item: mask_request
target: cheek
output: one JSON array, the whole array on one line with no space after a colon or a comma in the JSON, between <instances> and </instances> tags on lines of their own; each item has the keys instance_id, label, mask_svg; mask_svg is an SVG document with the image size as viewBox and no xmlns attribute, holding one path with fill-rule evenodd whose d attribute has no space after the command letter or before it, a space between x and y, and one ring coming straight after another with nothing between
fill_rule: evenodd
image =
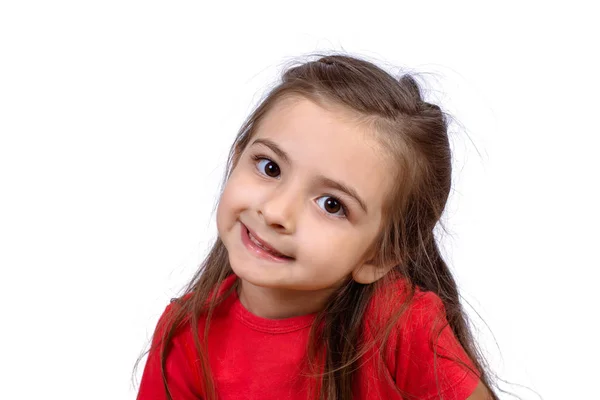
<instances>
[{"instance_id":1,"label":"cheek","mask_svg":"<svg viewBox=\"0 0 600 400\"><path fill-rule=\"evenodd\" d=\"M223 192L218 202L216 219L217 225L217 229L221 235L225 229L226 231L230 226L235 218L236 213L236 197L234 187L228 182L225 187Z\"/></svg>"},{"instance_id":2,"label":"cheek","mask_svg":"<svg viewBox=\"0 0 600 400\"><path fill-rule=\"evenodd\" d=\"M217 208L216 220L217 230L219 235L222 236L223 232L225 228L225 212L226 206L225 201L226 201L225 197L225 193L224 192L219 201Z\"/></svg>"},{"instance_id":3,"label":"cheek","mask_svg":"<svg viewBox=\"0 0 600 400\"><path fill-rule=\"evenodd\" d=\"M233 173L232 175L226 184L223 192L219 200L217 211L217 227L219 230L227 224L233 222L239 213L248 207L251 201L248 193L253 193L241 177Z\"/></svg>"},{"instance_id":4,"label":"cheek","mask_svg":"<svg viewBox=\"0 0 600 400\"><path fill-rule=\"evenodd\" d=\"M325 226L321 223L316 223L304 231L303 238L304 247L307 251L308 260L319 260L319 264L324 268L326 273L328 271L334 274L339 273L339 270L352 269L364 252L364 242L356 232L348 232L348 229L338 229Z\"/></svg>"},{"instance_id":5,"label":"cheek","mask_svg":"<svg viewBox=\"0 0 600 400\"><path fill-rule=\"evenodd\" d=\"M366 254L375 237L377 230L375 225L368 224L368 226L362 225L358 227L345 227L338 229L332 229L326 230L322 229L316 230L317 234L310 238L312 244L318 252L320 259L329 264L339 272L352 270L361 263L365 261Z\"/></svg>"}]
</instances>

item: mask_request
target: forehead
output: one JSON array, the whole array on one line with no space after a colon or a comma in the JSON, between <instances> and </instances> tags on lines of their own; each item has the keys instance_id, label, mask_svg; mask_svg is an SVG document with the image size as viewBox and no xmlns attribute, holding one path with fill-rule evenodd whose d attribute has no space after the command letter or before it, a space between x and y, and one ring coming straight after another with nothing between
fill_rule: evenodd
<instances>
[{"instance_id":1,"label":"forehead","mask_svg":"<svg viewBox=\"0 0 600 400\"><path fill-rule=\"evenodd\" d=\"M391 174L388 154L376 139L376 135L359 123L356 115L341 107L323 107L303 97L294 97L280 101L263 117L253 139L264 138L272 140L287 153L295 173L308 177L320 175L353 187L363 199L376 209L380 209L391 187Z\"/></svg>"}]
</instances>

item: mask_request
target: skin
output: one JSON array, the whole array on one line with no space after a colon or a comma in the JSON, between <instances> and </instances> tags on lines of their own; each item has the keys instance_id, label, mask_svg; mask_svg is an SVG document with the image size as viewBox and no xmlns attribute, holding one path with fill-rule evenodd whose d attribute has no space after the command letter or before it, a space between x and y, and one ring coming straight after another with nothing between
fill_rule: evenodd
<instances>
[{"instance_id":1,"label":"skin","mask_svg":"<svg viewBox=\"0 0 600 400\"><path fill-rule=\"evenodd\" d=\"M256 315L268 318L283 318L311 313L322 309L328 296L349 277L363 283L370 283L384 275L386 268L369 264L367 250L380 230L384 201L392 186L390 174L380 173L388 168L385 154L371 132L367 132L356 123L350 113L340 108L325 109L307 99L294 97L282 100L265 116L250 143L241 155L224 189L217 211L217 225L219 234L228 252L232 269L241 280L240 298L245 307ZM258 258L243 245L241 238L242 223L279 251L294 258L288 263L278 263ZM366 211L355 198L324 182L319 182L319 175L353 188L365 206ZM325 200L339 199L349 211L347 216L335 207L326 207ZM283 157L268 146L255 140L274 143L288 157ZM265 168L273 167L272 160L280 171L278 176L268 176ZM255 156L266 157L257 161Z\"/></svg>"},{"instance_id":2,"label":"skin","mask_svg":"<svg viewBox=\"0 0 600 400\"><path fill-rule=\"evenodd\" d=\"M476 388L472 394L466 399L468 400L491 400L492 398L489 392L485 386L480 380Z\"/></svg>"}]
</instances>

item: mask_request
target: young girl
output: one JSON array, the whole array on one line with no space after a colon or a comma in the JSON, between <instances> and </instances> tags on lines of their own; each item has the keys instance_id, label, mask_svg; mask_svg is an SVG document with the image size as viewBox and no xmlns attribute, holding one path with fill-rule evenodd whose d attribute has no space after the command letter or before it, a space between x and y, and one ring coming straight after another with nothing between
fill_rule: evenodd
<instances>
[{"instance_id":1,"label":"young girl","mask_svg":"<svg viewBox=\"0 0 600 400\"><path fill-rule=\"evenodd\" d=\"M157 324L138 394L138 400L245 399L496 399L460 303L457 286L438 249L433 231L441 216L451 189L451 161L446 118L438 106L423 101L416 81L407 74L398 80L370 62L345 55L330 55L286 70L282 79L244 123L231 150L224 184L217 211L218 238L182 297L172 300Z\"/></svg>"}]
</instances>

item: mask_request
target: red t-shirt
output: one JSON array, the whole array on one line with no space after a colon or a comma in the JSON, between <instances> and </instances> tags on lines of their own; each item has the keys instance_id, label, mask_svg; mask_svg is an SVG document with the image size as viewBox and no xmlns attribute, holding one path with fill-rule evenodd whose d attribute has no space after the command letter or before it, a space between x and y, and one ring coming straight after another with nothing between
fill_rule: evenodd
<instances>
[{"instance_id":1,"label":"red t-shirt","mask_svg":"<svg viewBox=\"0 0 600 400\"><path fill-rule=\"evenodd\" d=\"M251 314L240 302L234 290L231 295L217 307L211 320L208 350L210 367L219 400L270 399L308 400L315 380L306 376L306 352L310 327L315 318L314 314L278 320L265 319ZM479 372L474 373L459 363L439 356L443 355L457 358L472 367L472 364L448 325L443 329L436 344L439 355L434 359L432 340L439 322L446 323L443 304L436 294L417 290L413 302L392 330L383 354L375 349L364 356L355 379L354 399L437 399L440 393L444 400L466 399L474 390L479 380ZM166 377L174 400L202 399L201 373L190 326L185 328L174 337L166 363ZM143 374L137 400L166 400L160 368L160 349L155 335ZM372 337L372 331L383 314L375 312L380 304L399 304L398 299L374 295L364 318L373 318L374 324L367 324L363 334ZM236 275L226 278L224 289L235 282ZM403 287L400 283L395 291L400 297ZM202 335L204 324L202 320L198 329Z\"/></svg>"}]
</instances>

